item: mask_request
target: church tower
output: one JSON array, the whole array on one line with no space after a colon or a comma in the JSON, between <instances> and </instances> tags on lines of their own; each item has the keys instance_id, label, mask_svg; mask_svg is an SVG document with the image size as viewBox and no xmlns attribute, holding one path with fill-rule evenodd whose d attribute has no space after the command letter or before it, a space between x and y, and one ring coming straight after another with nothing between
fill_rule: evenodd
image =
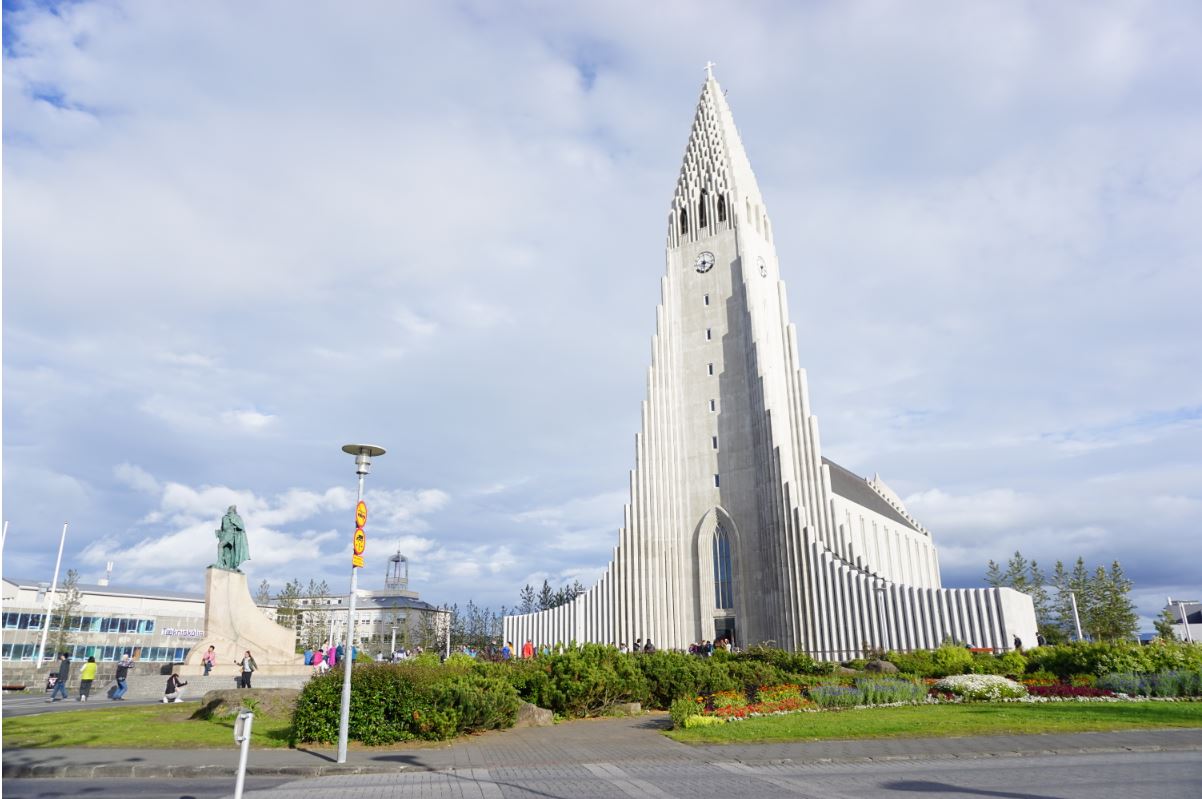
<instances>
[{"instance_id":1,"label":"church tower","mask_svg":"<svg viewBox=\"0 0 1202 799\"><path fill-rule=\"evenodd\" d=\"M1030 599L1009 589L941 589L937 556L929 533L909 515L900 499L879 478L864 480L824 458L778 265L772 224L723 92L708 67L667 218L666 262L640 430L636 437L630 494L613 559L599 583L564 607L505 619L505 638L516 641L629 643L647 638L660 648L686 648L691 642L729 638L738 646L766 642L826 659L848 659L876 647L902 649L938 646L945 637L979 646L1007 648L1013 634L1034 641L1034 615Z\"/></svg>"}]
</instances>

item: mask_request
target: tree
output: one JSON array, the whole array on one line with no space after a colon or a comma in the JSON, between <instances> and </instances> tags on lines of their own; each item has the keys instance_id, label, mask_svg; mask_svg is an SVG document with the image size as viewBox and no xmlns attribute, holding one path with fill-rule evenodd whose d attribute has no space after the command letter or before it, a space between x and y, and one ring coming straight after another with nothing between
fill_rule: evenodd
<instances>
[{"instance_id":1,"label":"tree","mask_svg":"<svg viewBox=\"0 0 1202 799\"><path fill-rule=\"evenodd\" d=\"M299 579L294 579L286 584L282 590L275 596L276 608L276 621L283 626L288 627L299 633L300 611L300 602L303 592Z\"/></svg>"},{"instance_id":2,"label":"tree","mask_svg":"<svg viewBox=\"0 0 1202 799\"><path fill-rule=\"evenodd\" d=\"M271 599L270 583L265 579L260 583L255 596L255 603L259 606L270 605Z\"/></svg>"},{"instance_id":3,"label":"tree","mask_svg":"<svg viewBox=\"0 0 1202 799\"><path fill-rule=\"evenodd\" d=\"M1158 636L1165 641L1173 641L1177 640L1176 628L1175 626L1179 619L1177 615L1170 608L1166 607L1161 612L1154 621L1154 627Z\"/></svg>"},{"instance_id":4,"label":"tree","mask_svg":"<svg viewBox=\"0 0 1202 799\"><path fill-rule=\"evenodd\" d=\"M548 581L544 580L543 586L539 592L537 602L537 610L542 611L548 610L555 607L555 594Z\"/></svg>"},{"instance_id":5,"label":"tree","mask_svg":"<svg viewBox=\"0 0 1202 799\"><path fill-rule=\"evenodd\" d=\"M1008 561L1005 573L995 561L989 560L985 580L991 587L1008 587L1026 594L1032 599L1039 629L1049 639L1055 637L1053 614L1047 589L1047 579L1035 560L1028 561L1022 556L1020 551L1016 551Z\"/></svg>"},{"instance_id":6,"label":"tree","mask_svg":"<svg viewBox=\"0 0 1202 799\"><path fill-rule=\"evenodd\" d=\"M518 614L526 614L534 612L536 608L536 597L534 588L530 584L526 584L519 593L519 599Z\"/></svg>"},{"instance_id":7,"label":"tree","mask_svg":"<svg viewBox=\"0 0 1202 799\"><path fill-rule=\"evenodd\" d=\"M51 643L52 652L59 653L65 651L73 637L72 633L78 631L71 629L80 623L80 609L82 605L82 596L78 588L79 578L77 570L69 569L51 611L51 628L55 631Z\"/></svg>"},{"instance_id":8,"label":"tree","mask_svg":"<svg viewBox=\"0 0 1202 799\"><path fill-rule=\"evenodd\" d=\"M1126 578L1118 560L1112 562L1109 572L1102 566L1097 567L1094 574L1092 604L1090 610L1090 633L1095 639L1106 640L1132 639L1138 631L1139 619L1129 595L1133 583Z\"/></svg>"},{"instance_id":9,"label":"tree","mask_svg":"<svg viewBox=\"0 0 1202 799\"><path fill-rule=\"evenodd\" d=\"M307 601L302 615L300 636L302 646L306 649L312 649L322 645L329 638L329 625L332 612L327 605L320 601L329 596L330 592L328 585L324 580L320 582L310 578L308 586L304 593L304 597Z\"/></svg>"}]
</instances>

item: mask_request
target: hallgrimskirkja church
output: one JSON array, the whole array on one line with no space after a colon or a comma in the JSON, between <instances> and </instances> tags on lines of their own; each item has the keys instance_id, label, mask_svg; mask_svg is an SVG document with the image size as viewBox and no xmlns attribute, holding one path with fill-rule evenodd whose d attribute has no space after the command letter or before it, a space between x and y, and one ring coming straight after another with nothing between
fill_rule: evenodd
<instances>
[{"instance_id":1,"label":"hallgrimskirkja church","mask_svg":"<svg viewBox=\"0 0 1202 799\"><path fill-rule=\"evenodd\" d=\"M774 229L721 87L708 68L668 215L666 262L634 468L630 476L630 498L612 560L598 582L568 604L542 612L506 617L503 632L509 641L630 643L643 638L662 648L685 648L692 642L728 638L741 647L766 642L828 660L855 659L870 649L936 648L946 638L976 647L1008 649L1015 636L1033 643L1037 626L1030 597L1007 588L951 589L941 587L939 563L931 533L909 514L899 497L878 478L865 480L824 457L774 247Z\"/></svg>"}]
</instances>

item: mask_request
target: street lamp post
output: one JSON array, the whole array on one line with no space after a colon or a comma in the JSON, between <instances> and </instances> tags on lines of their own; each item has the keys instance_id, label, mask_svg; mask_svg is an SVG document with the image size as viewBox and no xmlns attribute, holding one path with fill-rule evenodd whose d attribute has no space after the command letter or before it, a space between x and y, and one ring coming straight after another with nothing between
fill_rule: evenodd
<instances>
[{"instance_id":1,"label":"street lamp post","mask_svg":"<svg viewBox=\"0 0 1202 799\"><path fill-rule=\"evenodd\" d=\"M64 522L54 571L49 593L46 599L46 611L35 669L40 669L45 662L45 651L51 618L53 614L53 599L56 591L62 556L68 527L68 523ZM67 623L64 618L63 624Z\"/></svg>"},{"instance_id":2,"label":"street lamp post","mask_svg":"<svg viewBox=\"0 0 1202 799\"><path fill-rule=\"evenodd\" d=\"M880 639L887 653L889 650L888 623L888 618L886 602L886 588L882 585L876 585L875 591L879 601L880 613Z\"/></svg>"},{"instance_id":3,"label":"street lamp post","mask_svg":"<svg viewBox=\"0 0 1202 799\"><path fill-rule=\"evenodd\" d=\"M349 711L352 667L354 658L354 617L356 606L357 576L357 566L352 565L346 635L346 645L343 669L343 684L341 698L339 733L337 763L346 763L349 725ZM357 503L362 501L364 490L364 479L370 470L371 458L381 456L386 453L383 448L371 445L349 444L342 447L342 451L355 456L356 472L358 479Z\"/></svg>"}]
</instances>

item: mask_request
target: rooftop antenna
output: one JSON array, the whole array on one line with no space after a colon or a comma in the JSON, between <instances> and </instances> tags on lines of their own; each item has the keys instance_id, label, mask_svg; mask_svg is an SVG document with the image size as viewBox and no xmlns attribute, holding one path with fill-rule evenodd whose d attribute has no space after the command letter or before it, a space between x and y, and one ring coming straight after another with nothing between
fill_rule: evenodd
<instances>
[{"instance_id":1,"label":"rooftop antenna","mask_svg":"<svg viewBox=\"0 0 1202 799\"><path fill-rule=\"evenodd\" d=\"M105 576L99 580L99 585L104 586L108 586L110 583L112 573L114 565L114 561L107 561Z\"/></svg>"}]
</instances>

